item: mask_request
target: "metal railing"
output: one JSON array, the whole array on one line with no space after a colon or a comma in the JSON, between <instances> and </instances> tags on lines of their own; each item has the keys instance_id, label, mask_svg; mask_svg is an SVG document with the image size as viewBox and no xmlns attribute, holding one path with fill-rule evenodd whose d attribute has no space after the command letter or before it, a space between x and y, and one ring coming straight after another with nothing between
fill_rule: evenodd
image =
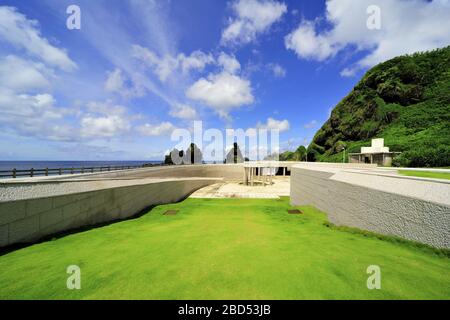
<instances>
[{"instance_id":1,"label":"metal railing","mask_svg":"<svg viewBox=\"0 0 450 320\"><path fill-rule=\"evenodd\" d=\"M69 168L51 168L37 169L33 168L29 169L16 169L0 171L0 178L9 178L28 177L45 176L54 175L77 174L103 172L132 169L146 167L159 166L163 164L142 164L144 165L132 166L112 166L90 167L85 167L77 168L73 167Z\"/></svg>"}]
</instances>

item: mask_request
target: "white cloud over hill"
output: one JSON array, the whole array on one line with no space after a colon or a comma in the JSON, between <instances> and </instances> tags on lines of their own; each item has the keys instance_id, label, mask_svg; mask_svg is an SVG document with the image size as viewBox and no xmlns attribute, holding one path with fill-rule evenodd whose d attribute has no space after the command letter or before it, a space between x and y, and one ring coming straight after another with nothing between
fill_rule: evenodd
<instances>
[{"instance_id":1,"label":"white cloud over hill","mask_svg":"<svg viewBox=\"0 0 450 320\"><path fill-rule=\"evenodd\" d=\"M329 0L327 4L325 20L332 27L328 29L319 28L320 20L309 21L305 20L300 23L298 27L285 37L285 44L286 48L295 52L299 58L321 61L329 59L345 49L355 52L369 51L363 58L341 72L341 76L352 76L357 70L373 66L378 63L400 55L429 50L445 46L450 43L450 2L446 0L427 1L423 0L398 1L386 0ZM373 5L378 6L380 10L381 26L380 30L367 28L367 21L371 13L367 8Z\"/></svg>"}]
</instances>

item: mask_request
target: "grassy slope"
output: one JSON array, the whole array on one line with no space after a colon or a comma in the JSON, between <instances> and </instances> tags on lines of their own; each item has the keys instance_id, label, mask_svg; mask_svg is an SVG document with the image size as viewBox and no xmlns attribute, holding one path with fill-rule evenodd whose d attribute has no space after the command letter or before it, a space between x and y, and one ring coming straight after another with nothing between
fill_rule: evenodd
<instances>
[{"instance_id":1,"label":"grassy slope","mask_svg":"<svg viewBox=\"0 0 450 320\"><path fill-rule=\"evenodd\" d=\"M450 180L450 173L441 172L421 171L401 170L399 170L399 173L403 175L408 176L423 177L428 178L445 179Z\"/></svg>"},{"instance_id":2,"label":"grassy slope","mask_svg":"<svg viewBox=\"0 0 450 320\"><path fill-rule=\"evenodd\" d=\"M180 203L155 207L149 214L142 217L39 244L0 256L0 298L89 299L120 298L158 299L347 299L450 298L450 259L407 244L397 244L325 226L326 216L311 207L303 207L305 215L289 215L286 211L289 206L288 200L189 199ZM67 275L65 269L72 264L81 266L82 290L68 291L65 286ZM368 290L366 268L375 264L382 268L382 290ZM182 209L177 216L163 216L163 212L170 208Z\"/></svg>"},{"instance_id":3,"label":"grassy slope","mask_svg":"<svg viewBox=\"0 0 450 320\"><path fill-rule=\"evenodd\" d=\"M308 149L308 156L319 161L341 162L342 156L342 145L346 146L347 152L360 152L361 146L370 146L370 139L381 136L392 151L403 152L394 163L399 166L422 167L440 167L450 165L450 96L450 46L442 49L430 52L398 57L378 65L369 70L348 96L343 99L333 110L330 118L318 131Z\"/></svg>"}]
</instances>

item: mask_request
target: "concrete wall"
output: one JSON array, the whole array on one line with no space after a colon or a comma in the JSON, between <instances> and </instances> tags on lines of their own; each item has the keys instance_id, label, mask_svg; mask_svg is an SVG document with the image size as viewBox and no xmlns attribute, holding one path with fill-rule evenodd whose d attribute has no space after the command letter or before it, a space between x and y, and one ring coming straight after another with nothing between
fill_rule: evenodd
<instances>
[{"instance_id":1,"label":"concrete wall","mask_svg":"<svg viewBox=\"0 0 450 320\"><path fill-rule=\"evenodd\" d=\"M218 179L199 179L180 179L165 181L150 181L135 185L129 185L78 193L73 193L57 196L24 199L15 201L0 202L0 247L18 243L35 241L45 236L72 229L130 217L152 205L168 203L179 201L197 189L219 181Z\"/></svg>"},{"instance_id":2,"label":"concrete wall","mask_svg":"<svg viewBox=\"0 0 450 320\"><path fill-rule=\"evenodd\" d=\"M128 179L139 178L169 178L192 177L219 177L228 180L242 180L243 176L243 164L220 164L212 165L207 164L205 165L188 165L151 167L138 169L124 170L108 172L60 177L53 177L53 179L62 179L66 180L83 178L84 179L112 179L110 178L119 179L124 178Z\"/></svg>"},{"instance_id":3,"label":"concrete wall","mask_svg":"<svg viewBox=\"0 0 450 320\"><path fill-rule=\"evenodd\" d=\"M333 224L354 227L382 234L393 235L441 248L450 248L450 183L405 177L385 176L362 171L337 169L293 167L291 175L291 204L296 205L312 205L327 213L329 219Z\"/></svg>"}]
</instances>

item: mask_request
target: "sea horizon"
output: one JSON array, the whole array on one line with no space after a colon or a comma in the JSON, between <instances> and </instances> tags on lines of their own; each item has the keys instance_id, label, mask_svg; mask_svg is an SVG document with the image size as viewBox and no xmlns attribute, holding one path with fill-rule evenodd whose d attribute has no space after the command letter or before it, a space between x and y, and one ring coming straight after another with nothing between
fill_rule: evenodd
<instances>
[{"instance_id":1,"label":"sea horizon","mask_svg":"<svg viewBox=\"0 0 450 320\"><path fill-rule=\"evenodd\" d=\"M164 160L0 160L0 171L6 171L15 169L20 170L24 170L34 168L34 169L57 168L68 168L75 167L73 168L89 167L112 166L137 166L145 164L155 164L162 163Z\"/></svg>"}]
</instances>

